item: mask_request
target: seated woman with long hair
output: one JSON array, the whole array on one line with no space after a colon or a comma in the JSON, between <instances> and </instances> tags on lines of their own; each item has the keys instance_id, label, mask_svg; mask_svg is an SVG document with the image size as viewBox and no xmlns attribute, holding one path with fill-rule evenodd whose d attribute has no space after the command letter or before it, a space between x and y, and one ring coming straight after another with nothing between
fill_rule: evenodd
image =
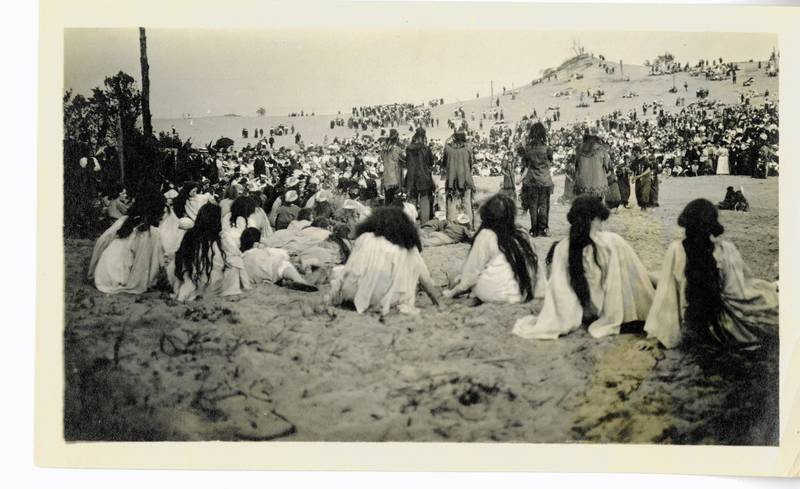
<instances>
[{"instance_id":1,"label":"seated woman with long hair","mask_svg":"<svg viewBox=\"0 0 800 489\"><path fill-rule=\"evenodd\" d=\"M260 244L261 234L257 228L248 228L242 232L240 240L240 248L244 265L250 279L254 283L268 282L275 283L281 282L293 288L304 291L314 291L318 289L306 281L292 264L288 253L280 249L264 247Z\"/></svg>"},{"instance_id":2,"label":"seated woman with long hair","mask_svg":"<svg viewBox=\"0 0 800 489\"><path fill-rule=\"evenodd\" d=\"M191 228L200 209L207 203L214 202L214 198L212 194L202 192L200 183L192 181L186 181L183 185L173 203L173 210L175 214L181 222L181 228L185 230Z\"/></svg>"},{"instance_id":3,"label":"seated woman with long hair","mask_svg":"<svg viewBox=\"0 0 800 489\"><path fill-rule=\"evenodd\" d=\"M186 232L173 261L168 268L168 276L172 284L175 298L180 301L188 301L196 299L200 295L212 295L227 296L240 294L242 288L250 288L250 281L244 266L239 248L230 248L231 240L222 240L221 208L217 205L209 203L203 206L197 214L193 227Z\"/></svg>"},{"instance_id":4,"label":"seated woman with long hair","mask_svg":"<svg viewBox=\"0 0 800 489\"><path fill-rule=\"evenodd\" d=\"M751 346L778 340L778 293L776 284L754 278L737 249L731 242L719 238L724 230L718 219L718 211L709 200L698 199L689 203L678 218L678 224L685 229L685 239L672 242L664 259L653 304L645 324L645 331L670 349L686 340L717 343L729 346Z\"/></svg>"},{"instance_id":5,"label":"seated woman with long hair","mask_svg":"<svg viewBox=\"0 0 800 489\"><path fill-rule=\"evenodd\" d=\"M112 294L121 292L136 294L142 293L155 284L159 270L163 262L164 254L159 232L158 226L166 210L166 201L162 194L156 191L146 191L139 194L127 215L120 217L96 242L89 266L88 275L100 292Z\"/></svg>"},{"instance_id":6,"label":"seated woman with long hair","mask_svg":"<svg viewBox=\"0 0 800 489\"><path fill-rule=\"evenodd\" d=\"M434 304L438 305L440 293L432 281L427 267L421 256L421 243L415 226L400 207L382 207L375 210L372 215L357 226L354 247L345 265L333 268L331 280L331 291L328 300L335 305L352 301L357 312L361 313L374 308L384 315L396 306L400 312L415 315L418 311L415 305L417 286L421 285Z\"/></svg>"},{"instance_id":7,"label":"seated woman with long hair","mask_svg":"<svg viewBox=\"0 0 800 489\"><path fill-rule=\"evenodd\" d=\"M159 228L166 257L168 261L174 257L186 231L193 226L199 209L208 202L214 202L213 196L209 193L200 193L200 183L192 181L186 181L174 199L168 213L160 223Z\"/></svg>"},{"instance_id":8,"label":"seated woman with long hair","mask_svg":"<svg viewBox=\"0 0 800 489\"><path fill-rule=\"evenodd\" d=\"M550 275L542 310L538 316L531 315L518 319L512 331L523 338L550 339L572 332L585 324L593 338L619 334L623 324L640 323L646 319L654 294L654 288L648 272L630 245L619 235L601 230L602 224L609 216L609 211L599 197L585 195L576 198L567 216L570 227L569 237L561 241L555 246L550 267Z\"/></svg>"},{"instance_id":9,"label":"seated woman with long hair","mask_svg":"<svg viewBox=\"0 0 800 489\"><path fill-rule=\"evenodd\" d=\"M453 288L444 292L445 297L453 297L471 291L472 296L484 302L518 303L532 300L535 294L538 266L536 254L526 233L515 225L517 208L514 200L504 193L498 193L489 198L480 208L481 225L476 233L470 250L457 283Z\"/></svg>"},{"instance_id":10,"label":"seated woman with long hair","mask_svg":"<svg viewBox=\"0 0 800 489\"><path fill-rule=\"evenodd\" d=\"M261 234L261 240L269 237L272 233L272 229L265 211L259 206L257 201L253 197L247 196L239 196L231 202L229 209L229 213L223 214L222 223L223 233L232 233L237 240L245 229L250 227L258 229ZM225 210L221 206L221 211Z\"/></svg>"}]
</instances>

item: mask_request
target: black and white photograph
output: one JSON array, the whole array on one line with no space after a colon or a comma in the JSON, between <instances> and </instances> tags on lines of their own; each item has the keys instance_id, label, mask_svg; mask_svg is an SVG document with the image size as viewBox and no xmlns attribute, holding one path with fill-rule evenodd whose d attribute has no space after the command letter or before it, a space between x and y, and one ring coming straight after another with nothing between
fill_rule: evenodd
<instances>
[{"instance_id":1,"label":"black and white photograph","mask_svg":"<svg viewBox=\"0 0 800 489\"><path fill-rule=\"evenodd\" d=\"M444 444L535 444L781 447L781 368L785 368L779 328L779 187L781 176L782 37L772 31L689 30L526 28L340 27L174 26L145 23L67 26L56 33L63 40L62 134L45 144L59 147L63 158L46 166L62 178L59 198L63 276L58 276L64 323L47 329L63 336L60 430L68 447L97 442L344 442Z\"/></svg>"}]
</instances>

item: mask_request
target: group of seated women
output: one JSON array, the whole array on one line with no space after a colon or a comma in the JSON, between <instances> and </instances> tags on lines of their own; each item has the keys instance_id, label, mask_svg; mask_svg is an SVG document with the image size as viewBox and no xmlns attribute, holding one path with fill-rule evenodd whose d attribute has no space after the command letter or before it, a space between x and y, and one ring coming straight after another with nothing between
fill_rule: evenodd
<instances>
[{"instance_id":1,"label":"group of seated women","mask_svg":"<svg viewBox=\"0 0 800 489\"><path fill-rule=\"evenodd\" d=\"M274 231L266 214L251 197L241 196L219 205L189 184L169 206L160 192L139 194L128 211L97 240L88 273L99 290L106 293L142 293L155 284L160 270L165 268L175 299L185 301L208 295L230 296L261 282L283 283L303 291L317 291L316 285L331 282L324 301L336 305L350 303L359 314L371 309L385 315L395 308L404 313L415 314L419 286L436 306L467 293L475 302L521 303L544 298L540 314L521 317L513 327L513 333L524 338L553 339L585 326L594 338L615 334L634 324L669 348L678 345L687 334L718 342L752 345L777 337L778 297L776 284L754 278L734 245L720 238L723 232L715 206L703 198L691 201L677 220L686 237L670 244L660 273L650 274L630 245L621 236L601 229L610 212L596 196L576 197L567 216L570 227L569 236L555 243L542 264L529 237L516 223L517 206L513 199L502 193L490 197L480 208L480 226L472 236L456 222L419 230L412 214L401 203L372 209L367 215L352 204L336 211L323 197L312 209L302 209L282 230ZM444 292L435 284L421 253L426 240L471 240L470 252ZM452 226L451 236L443 233Z\"/></svg>"}]
</instances>

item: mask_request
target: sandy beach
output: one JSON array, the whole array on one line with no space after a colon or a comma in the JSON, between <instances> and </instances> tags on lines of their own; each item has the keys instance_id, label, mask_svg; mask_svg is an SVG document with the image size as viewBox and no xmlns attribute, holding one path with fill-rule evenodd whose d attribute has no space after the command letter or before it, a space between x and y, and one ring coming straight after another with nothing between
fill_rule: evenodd
<instances>
[{"instance_id":1,"label":"sandy beach","mask_svg":"<svg viewBox=\"0 0 800 489\"><path fill-rule=\"evenodd\" d=\"M584 329L556 341L524 341L509 332L516 318L541 310L541 299L528 304L472 306L467 298L436 309L424 295L418 296L419 316L390 315L385 318L322 305L324 291L308 294L266 284L235 298L216 298L189 304L175 303L164 290L136 296L102 294L83 279L93 244L90 240L67 240L65 247L65 439L74 440L452 441L563 443L574 442L777 445L778 365L776 353L696 353L663 349L636 334L593 340ZM778 179L756 180L745 177L669 178L661 182L660 207L651 210L621 209L608 220L606 228L627 238L650 271L657 271L668 243L680 234L675 220L685 203L698 196L721 201L728 185L743 187L752 209L747 213L722 211L720 219L726 230L724 236L735 244L759 279L778 280ZM437 283L443 285L467 255L468 244L425 249L423 255ZM553 240L567 236L566 207L555 203L563 188L563 178L558 177L550 217L553 237L534 239L541 262ZM495 192L501 181L496 178L477 178L483 195ZM528 226L528 217L520 214L518 223Z\"/></svg>"}]
</instances>

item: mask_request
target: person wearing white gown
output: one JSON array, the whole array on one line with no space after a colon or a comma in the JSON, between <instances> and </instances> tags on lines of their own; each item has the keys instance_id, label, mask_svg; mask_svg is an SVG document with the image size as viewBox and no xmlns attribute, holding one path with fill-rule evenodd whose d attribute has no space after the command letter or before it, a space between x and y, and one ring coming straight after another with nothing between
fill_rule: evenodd
<instances>
[{"instance_id":1,"label":"person wearing white gown","mask_svg":"<svg viewBox=\"0 0 800 489\"><path fill-rule=\"evenodd\" d=\"M596 338L620 333L623 324L642 322L646 319L654 294L654 288L648 272L630 245L619 235L601 230L602 222L608 218L609 211L599 198L585 195L575 199L567 216L570 226L570 235L554 247L550 275L542 310L538 316L530 315L517 320L513 329L513 334L530 339L555 339L571 332L586 324L591 335Z\"/></svg>"},{"instance_id":2,"label":"person wearing white gown","mask_svg":"<svg viewBox=\"0 0 800 489\"><path fill-rule=\"evenodd\" d=\"M199 210L193 227L186 232L174 259L167 268L167 274L174 291L174 298L181 302L194 300L199 296L225 296L238 295L242 289L249 289L251 285L236 241L231 233L222 234L221 209L217 204L208 203Z\"/></svg>"},{"instance_id":3,"label":"person wearing white gown","mask_svg":"<svg viewBox=\"0 0 800 489\"><path fill-rule=\"evenodd\" d=\"M428 269L420 254L421 244L415 226L400 207L383 207L375 210L372 215L357 226L354 247L345 265L334 267L331 274L331 291L326 300L335 306L351 301L359 314L373 308L385 316L395 307L403 314L418 314L415 302L418 284L422 285L423 289L435 305L439 305L440 291L433 283Z\"/></svg>"},{"instance_id":4,"label":"person wearing white gown","mask_svg":"<svg viewBox=\"0 0 800 489\"><path fill-rule=\"evenodd\" d=\"M120 217L96 242L90 262L88 276L94 283L97 289L108 294L122 293L141 294L155 284L159 270L163 264L164 254L158 227L166 208L166 201L159 192L142 192L136 199L127 216Z\"/></svg>"},{"instance_id":5,"label":"person wearing white gown","mask_svg":"<svg viewBox=\"0 0 800 489\"><path fill-rule=\"evenodd\" d=\"M171 208L160 224L159 229L167 262L171 261L176 253L187 230L192 228L199 209L208 202L214 202L213 195L206 193L198 193L199 183L190 181L185 183L178 194L174 199Z\"/></svg>"},{"instance_id":6,"label":"person wearing white gown","mask_svg":"<svg viewBox=\"0 0 800 489\"><path fill-rule=\"evenodd\" d=\"M184 183L180 191L173 204L173 209L180 222L181 229L185 230L191 228L196 218L199 211L206 203L215 202L213 195L200 192L200 185L196 182L189 181Z\"/></svg>"},{"instance_id":7,"label":"person wearing white gown","mask_svg":"<svg viewBox=\"0 0 800 489\"><path fill-rule=\"evenodd\" d=\"M729 153L727 147L720 147L718 154L718 157L716 173L718 175L727 175L730 173L729 164Z\"/></svg>"},{"instance_id":8,"label":"person wearing white gown","mask_svg":"<svg viewBox=\"0 0 800 489\"><path fill-rule=\"evenodd\" d=\"M480 208L481 225L474 237L473 242L457 283L453 288L445 291L443 296L451 298L470 291L473 296L483 302L515 303L531 301L535 296L543 297L544 280L539 270L536 253L531 245L528 234L516 226L515 221L517 209L514 200L504 193L498 193L489 198Z\"/></svg>"},{"instance_id":9,"label":"person wearing white gown","mask_svg":"<svg viewBox=\"0 0 800 489\"><path fill-rule=\"evenodd\" d=\"M258 229L261 234L262 241L266 240L273 232L267 216L265 212L252 197L243 195L236 198L227 206L228 210L227 214L224 207L220 205L222 216L222 229L223 233L232 232L238 241L241 234L246 228L251 227Z\"/></svg>"},{"instance_id":10,"label":"person wearing white gown","mask_svg":"<svg viewBox=\"0 0 800 489\"><path fill-rule=\"evenodd\" d=\"M698 199L689 203L678 218L678 224L685 229L685 238L671 243L664 259L653 304L645 324L645 331L666 347L673 348L686 340L719 343L729 346L752 347L777 340L778 332L778 295L777 284L754 278L752 273L733 244L720 238L725 230L718 221L718 211L710 201Z\"/></svg>"},{"instance_id":11,"label":"person wearing white gown","mask_svg":"<svg viewBox=\"0 0 800 489\"><path fill-rule=\"evenodd\" d=\"M240 238L240 248L245 268L251 281L255 284L264 282L277 283L282 281L293 288L308 292L317 291L317 288L308 283L300 274L291 262L289 255L286 251L280 249L265 247L260 242L260 230L251 227L244 230Z\"/></svg>"}]
</instances>

